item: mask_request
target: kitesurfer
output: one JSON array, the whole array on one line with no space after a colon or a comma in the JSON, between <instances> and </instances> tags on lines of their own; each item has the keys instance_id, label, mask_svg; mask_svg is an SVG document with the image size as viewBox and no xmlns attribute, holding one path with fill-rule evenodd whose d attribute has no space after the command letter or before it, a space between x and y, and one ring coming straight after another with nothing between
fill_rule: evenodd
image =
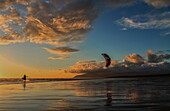
<instances>
[{"instance_id":1,"label":"kitesurfer","mask_svg":"<svg viewBox=\"0 0 170 111\"><path fill-rule=\"evenodd\" d=\"M26 76L27 77L25 74L22 78L24 80L26 80Z\"/></svg>"}]
</instances>

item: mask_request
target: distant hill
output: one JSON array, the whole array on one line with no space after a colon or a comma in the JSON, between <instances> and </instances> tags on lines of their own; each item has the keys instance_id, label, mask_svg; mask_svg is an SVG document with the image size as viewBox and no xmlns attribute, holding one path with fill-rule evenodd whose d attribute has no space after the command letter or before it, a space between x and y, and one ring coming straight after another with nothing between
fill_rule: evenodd
<instances>
[{"instance_id":1,"label":"distant hill","mask_svg":"<svg viewBox=\"0 0 170 111\"><path fill-rule=\"evenodd\" d=\"M90 73L92 74L89 73L76 76L73 78L79 79L83 79L98 78L118 78L127 77L125 78L132 77L164 77L162 76L166 77L164 76L168 77L166 76L170 77L170 73L153 73L155 74L151 73L140 73L132 72L124 73L110 74L105 73L107 74L103 74L102 72L100 73L94 73L96 74Z\"/></svg>"}]
</instances>

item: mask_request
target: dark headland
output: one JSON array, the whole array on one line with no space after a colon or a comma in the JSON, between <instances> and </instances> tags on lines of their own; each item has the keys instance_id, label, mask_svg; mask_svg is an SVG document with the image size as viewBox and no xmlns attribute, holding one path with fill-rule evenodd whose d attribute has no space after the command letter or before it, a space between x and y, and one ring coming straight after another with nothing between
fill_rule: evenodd
<instances>
[{"instance_id":1,"label":"dark headland","mask_svg":"<svg viewBox=\"0 0 170 111\"><path fill-rule=\"evenodd\" d=\"M94 74L90 73L92 74L84 74L73 77L76 79L89 79L104 78L133 78L148 77L170 77L170 73L161 73L163 74L157 73L159 74L146 73L142 74L144 73L133 73L127 74L129 73L124 73L110 74L106 74L100 73Z\"/></svg>"}]
</instances>

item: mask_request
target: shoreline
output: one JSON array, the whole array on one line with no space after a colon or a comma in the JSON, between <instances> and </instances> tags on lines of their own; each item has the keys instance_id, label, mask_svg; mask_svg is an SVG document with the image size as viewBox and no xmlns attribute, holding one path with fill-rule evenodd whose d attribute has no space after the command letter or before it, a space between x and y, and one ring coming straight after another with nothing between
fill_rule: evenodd
<instances>
[{"instance_id":1,"label":"shoreline","mask_svg":"<svg viewBox=\"0 0 170 111\"><path fill-rule=\"evenodd\" d=\"M39 82L43 82L41 81L45 80L43 81L47 80L46 82L54 81L58 80L56 81L67 81L82 80L97 79L113 78L141 78L150 77L148 78L157 77L170 77L170 76L169 72L168 74L116 74L111 76L99 77L95 76L97 77L90 77L81 75L80 77L68 78L30 78L27 80L39 80ZM22 81L22 79L18 78L0 78L1 82L8 80L15 80Z\"/></svg>"},{"instance_id":2,"label":"shoreline","mask_svg":"<svg viewBox=\"0 0 170 111\"><path fill-rule=\"evenodd\" d=\"M77 79L100 79L104 78L102 79L107 78L145 78L149 77L147 78L158 77L170 77L170 74L168 73L166 74L118 74L112 75L108 76L110 75L106 76L106 75L102 77L96 77L98 76L93 77L89 77L85 75L84 76L82 75L78 77L74 77Z\"/></svg>"},{"instance_id":3,"label":"shoreline","mask_svg":"<svg viewBox=\"0 0 170 111\"><path fill-rule=\"evenodd\" d=\"M119 76L120 75L116 76L105 77L108 78L130 78L134 77L137 78L142 77L140 78L150 77L148 78L153 77L170 77L170 74L152 74L148 75L121 75Z\"/></svg>"}]
</instances>

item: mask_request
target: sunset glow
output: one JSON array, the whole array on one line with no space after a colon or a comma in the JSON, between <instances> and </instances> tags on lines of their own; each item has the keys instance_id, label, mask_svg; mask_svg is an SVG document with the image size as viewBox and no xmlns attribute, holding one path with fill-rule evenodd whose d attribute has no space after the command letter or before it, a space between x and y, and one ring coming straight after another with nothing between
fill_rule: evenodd
<instances>
[{"instance_id":1,"label":"sunset glow","mask_svg":"<svg viewBox=\"0 0 170 111\"><path fill-rule=\"evenodd\" d=\"M25 73L30 78L72 78L78 75L83 74L88 77L95 76L99 76L103 77L107 73L113 75L117 73L132 73L136 72L145 73L150 73L156 70L155 73L169 73L170 60L170 6L170 2L167 0L140 0L138 1L132 0L56 0L3 0L0 4L0 78L21 78ZM112 62L109 68L106 68L104 59L101 55L101 53L107 53L111 57Z\"/></svg>"}]
</instances>

